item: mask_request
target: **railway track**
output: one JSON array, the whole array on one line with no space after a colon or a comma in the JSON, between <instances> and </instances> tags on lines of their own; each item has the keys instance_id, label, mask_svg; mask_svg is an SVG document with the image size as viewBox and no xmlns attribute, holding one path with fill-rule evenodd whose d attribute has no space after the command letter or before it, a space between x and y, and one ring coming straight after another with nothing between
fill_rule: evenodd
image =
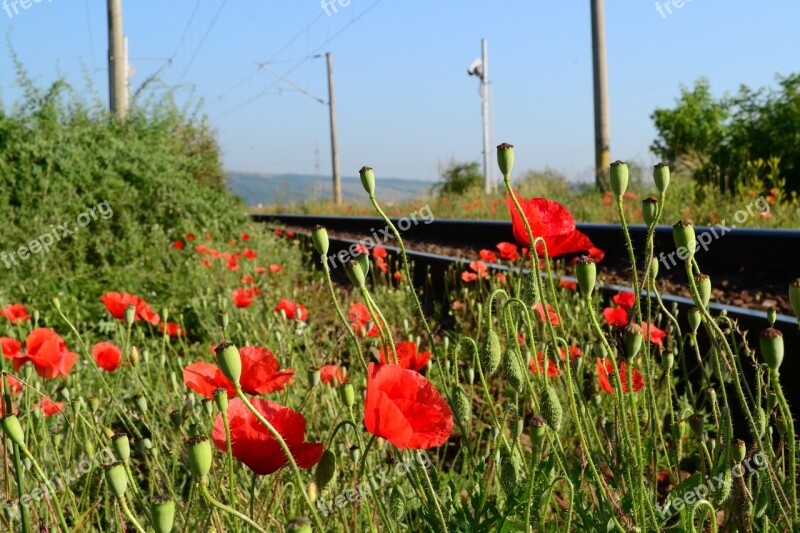
<instances>
[{"instance_id":1,"label":"railway track","mask_svg":"<svg viewBox=\"0 0 800 533\"><path fill-rule=\"evenodd\" d=\"M715 280L723 280L730 271L743 278L751 277L754 284L765 279L787 291L790 282L800 276L800 231L778 230L732 229L722 234L718 228L696 227L698 239L707 239L706 234L712 236L708 252L700 249L696 255L701 268ZM402 233L403 238L416 242L440 243L472 249L493 247L501 241L514 242L510 221L435 220L427 224L412 225ZM275 214L251 215L254 221L280 227L305 228L309 231L318 224L326 227L331 235L330 254L337 254L357 243L357 239L342 237L336 233L366 237L379 233L384 226L380 219L369 217L340 217ZM424 293L427 302L443 300L446 273L454 267L465 269L470 259L412 250L407 251L408 258L414 265L415 286L425 288ZM609 224L578 224L578 229L585 233L595 245L606 252L606 259L628 258L620 226ZM800 374L800 331L796 316L779 313L774 326L783 332L788 352L781 369L783 375L792 376ZM711 302L710 309L713 315L726 314L738 323L741 328L750 332L748 339L754 343L759 332L768 326L765 311ZM676 305L682 330L687 332L686 312L695 305L690 298L662 293L661 298L667 306ZM655 250L667 252L674 250L671 226L662 226L655 231ZM643 250L647 227L635 224L630 231L635 250ZM615 293L631 288L611 283L598 285L598 289L608 301ZM497 271L518 270L514 266L491 263L490 268ZM388 241L380 244L392 255L397 256L400 251ZM793 405L800 405L800 389L794 389L790 395ZM679 268L675 268L675 277L680 278ZM566 280L575 281L572 277L563 276ZM662 263L659 278L665 268ZM398 225L399 219L392 219Z\"/></svg>"}]
</instances>

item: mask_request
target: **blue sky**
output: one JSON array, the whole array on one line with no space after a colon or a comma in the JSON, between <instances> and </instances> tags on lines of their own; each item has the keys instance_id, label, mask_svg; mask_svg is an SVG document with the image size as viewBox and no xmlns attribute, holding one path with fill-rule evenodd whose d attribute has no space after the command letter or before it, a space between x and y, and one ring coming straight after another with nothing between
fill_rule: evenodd
<instances>
[{"instance_id":1,"label":"blue sky","mask_svg":"<svg viewBox=\"0 0 800 533\"><path fill-rule=\"evenodd\" d=\"M380 175L434 180L438 162L481 159L482 144L478 79L466 75L466 68L480 53L480 38L488 38L495 144L506 141L516 145L518 169L552 167L579 181L592 178L593 126L589 1L471 0L354 0L328 17L317 0L123 0L134 88L160 68L163 81L174 87L178 98L204 99L203 109L219 137L227 169L314 174L317 147L322 176L331 173L327 107L285 85L254 62L264 62L312 94L327 98L325 60L310 55L333 52L342 172L353 176L366 163ZM691 0L662 17L651 0L607 1L606 11L611 119L611 158L654 162L648 148L655 135L649 116L656 107L671 106L682 85L707 76L715 93L736 91L740 84L774 87L776 75L800 70L800 1L780 0L770 2ZM102 99L107 93L105 1L99 0L42 0L10 17L0 10L0 24L29 73L42 85L62 74L82 89L84 66ZM8 52L0 56L0 94L7 108L20 96Z\"/></svg>"}]
</instances>

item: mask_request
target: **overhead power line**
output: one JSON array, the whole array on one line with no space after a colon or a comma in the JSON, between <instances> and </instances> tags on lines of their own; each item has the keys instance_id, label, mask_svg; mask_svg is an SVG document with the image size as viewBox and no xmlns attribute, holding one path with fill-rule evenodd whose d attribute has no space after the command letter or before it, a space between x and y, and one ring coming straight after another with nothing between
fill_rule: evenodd
<instances>
[{"instance_id":1,"label":"overhead power line","mask_svg":"<svg viewBox=\"0 0 800 533\"><path fill-rule=\"evenodd\" d=\"M207 29L197 46L181 76L178 83L180 83L188 72L202 47L213 28L226 4L228 3L228 0L223 0Z\"/></svg>"}]
</instances>

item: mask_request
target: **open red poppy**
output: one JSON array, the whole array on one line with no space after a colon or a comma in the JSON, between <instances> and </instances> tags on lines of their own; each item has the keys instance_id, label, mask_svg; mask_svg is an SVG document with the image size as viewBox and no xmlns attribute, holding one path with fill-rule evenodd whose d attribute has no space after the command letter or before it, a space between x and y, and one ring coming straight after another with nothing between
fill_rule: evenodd
<instances>
[{"instance_id":1,"label":"open red poppy","mask_svg":"<svg viewBox=\"0 0 800 533\"><path fill-rule=\"evenodd\" d=\"M540 302L534 306L534 310L538 315L540 320L544 323L546 320L552 323L554 326L558 326L560 323L559 318L557 314L553 308L548 302L547 307L547 313L545 314L544 308Z\"/></svg>"},{"instance_id":2,"label":"open red poppy","mask_svg":"<svg viewBox=\"0 0 800 533\"><path fill-rule=\"evenodd\" d=\"M380 333L375 324L374 323L367 332L367 328L372 319L372 318L366 305L360 302L352 302L348 314L349 317L352 322L352 327L358 336L363 337L380 337Z\"/></svg>"},{"instance_id":3,"label":"open red poppy","mask_svg":"<svg viewBox=\"0 0 800 533\"><path fill-rule=\"evenodd\" d=\"M9 304L4 308L0 310L0 316L1 316L13 324L16 324L22 321L30 320L31 316L27 312L26 306L22 304Z\"/></svg>"},{"instance_id":4,"label":"open red poppy","mask_svg":"<svg viewBox=\"0 0 800 533\"><path fill-rule=\"evenodd\" d=\"M339 366L334 364L322 366L320 369L320 381L331 386L335 386L344 383L346 380L344 376L343 369Z\"/></svg>"},{"instance_id":5,"label":"open red poppy","mask_svg":"<svg viewBox=\"0 0 800 533\"><path fill-rule=\"evenodd\" d=\"M38 328L29 334L26 340L26 353L18 352L13 359L13 364L15 372L26 362L31 362L39 376L45 379L52 379L61 375L65 377L70 371L77 359L78 355L69 351L64 341L54 330L47 328Z\"/></svg>"},{"instance_id":6,"label":"open red poppy","mask_svg":"<svg viewBox=\"0 0 800 533\"><path fill-rule=\"evenodd\" d=\"M419 352L416 343L409 341L403 341L395 344L395 349L398 359L398 366L416 371L419 371L427 365L430 358L430 351ZM388 363L383 346L380 351L380 361L382 365Z\"/></svg>"},{"instance_id":7,"label":"open red poppy","mask_svg":"<svg viewBox=\"0 0 800 533\"><path fill-rule=\"evenodd\" d=\"M667 333L665 331L661 330L653 324L643 321L642 323L642 327L645 337L652 343L658 346L663 349L663 339L667 337Z\"/></svg>"},{"instance_id":8,"label":"open red poppy","mask_svg":"<svg viewBox=\"0 0 800 533\"><path fill-rule=\"evenodd\" d=\"M251 305L255 302L255 298L259 293L258 287L252 287L248 288L238 288L232 292L232 296L234 303L237 308L245 308Z\"/></svg>"},{"instance_id":9,"label":"open red poppy","mask_svg":"<svg viewBox=\"0 0 800 533\"><path fill-rule=\"evenodd\" d=\"M453 418L450 408L433 385L419 373L396 365L377 365L371 362L368 367L368 378L365 405L364 423L368 431L375 436L384 438L399 449L425 449L442 445L450 436L453 425Z\"/></svg>"},{"instance_id":10,"label":"open red poppy","mask_svg":"<svg viewBox=\"0 0 800 533\"><path fill-rule=\"evenodd\" d=\"M277 360L272 352L266 348L246 346L239 348L242 364L242 374L239 382L243 391L251 395L267 394L282 390L291 379L295 371L291 369L281 371ZM183 375L184 383L193 390L209 398L213 398L213 392L220 387L226 389L229 398L235 397L235 390L233 384L226 378L215 364L201 362L188 365L184 370Z\"/></svg>"},{"instance_id":11,"label":"open red poppy","mask_svg":"<svg viewBox=\"0 0 800 533\"><path fill-rule=\"evenodd\" d=\"M606 307L603 311L603 315L606 322L610 325L616 327L623 327L627 324L628 318L628 313L623 307Z\"/></svg>"},{"instance_id":12,"label":"open red poppy","mask_svg":"<svg viewBox=\"0 0 800 533\"><path fill-rule=\"evenodd\" d=\"M628 310L634 307L636 299L635 295L631 292L624 291L618 293L614 295L612 299L614 303L621 308Z\"/></svg>"},{"instance_id":13,"label":"open red poppy","mask_svg":"<svg viewBox=\"0 0 800 533\"><path fill-rule=\"evenodd\" d=\"M258 475L267 475L275 472L288 463L288 459L279 443L268 429L261 424L240 399L236 398L230 402L227 411L231 436L233 456ZM253 405L284 439L296 463L300 468L307 469L312 467L320 460L323 450L322 443L305 442L306 421L301 414L289 408L265 399L254 398L250 401ZM216 418L212 434L213 443L221 450L227 450L225 429L221 413Z\"/></svg>"},{"instance_id":14,"label":"open red poppy","mask_svg":"<svg viewBox=\"0 0 800 533\"><path fill-rule=\"evenodd\" d=\"M569 253L589 250L593 245L587 236L576 229L574 220L567 208L557 202L541 198L534 198L527 200L514 193L522 208L524 216L529 222L534 239L541 236L546 243L549 256L554 257ZM509 193L508 198L508 204L511 215L514 236L518 243L530 248L530 243L522 216L516 208ZM544 250L542 245L538 243L537 252L542 255Z\"/></svg>"},{"instance_id":15,"label":"open red poppy","mask_svg":"<svg viewBox=\"0 0 800 533\"><path fill-rule=\"evenodd\" d=\"M518 248L515 244L506 242L500 242L496 246L500 253L500 258L506 260L515 260L519 257L518 252Z\"/></svg>"},{"instance_id":16,"label":"open red poppy","mask_svg":"<svg viewBox=\"0 0 800 533\"><path fill-rule=\"evenodd\" d=\"M162 333L166 332L169 337L174 338L185 336L185 332L181 325L176 323L170 322L163 322L159 324Z\"/></svg>"},{"instance_id":17,"label":"open red poppy","mask_svg":"<svg viewBox=\"0 0 800 533\"><path fill-rule=\"evenodd\" d=\"M286 299L281 299L274 309L275 312L280 313L282 310L288 320L293 320L306 321L308 317L308 311L303 305L292 302Z\"/></svg>"},{"instance_id":18,"label":"open red poppy","mask_svg":"<svg viewBox=\"0 0 800 533\"><path fill-rule=\"evenodd\" d=\"M121 350L113 344L109 342L99 342L92 347L92 355L96 363L104 370L108 372L116 370L119 366L123 355Z\"/></svg>"},{"instance_id":19,"label":"open red poppy","mask_svg":"<svg viewBox=\"0 0 800 533\"><path fill-rule=\"evenodd\" d=\"M63 402L53 402L50 397L44 396L41 402L33 405L33 407L41 410L46 417L52 416L52 415L64 412L65 406Z\"/></svg>"},{"instance_id":20,"label":"open red poppy","mask_svg":"<svg viewBox=\"0 0 800 533\"><path fill-rule=\"evenodd\" d=\"M610 380L610 376L613 375L613 363L608 359L597 359L597 368L600 387L605 391L609 393L613 393L613 389ZM644 380L639 371L634 368L632 375L632 381L634 393L640 391L644 386ZM619 369L623 393L628 393L627 374L626 362L620 362Z\"/></svg>"},{"instance_id":21,"label":"open red poppy","mask_svg":"<svg viewBox=\"0 0 800 533\"><path fill-rule=\"evenodd\" d=\"M132 304L135 308L135 312L134 321L144 320L156 326L160 321L159 315L152 310L145 300L133 294L113 292L109 292L101 296L102 301L111 315L120 320L124 320L126 309Z\"/></svg>"},{"instance_id":22,"label":"open red poppy","mask_svg":"<svg viewBox=\"0 0 800 533\"><path fill-rule=\"evenodd\" d=\"M8 359L13 359L19 352L22 346L21 342L15 339L10 338L6 337L0 337L0 345L2 345L2 351L4 356Z\"/></svg>"}]
</instances>

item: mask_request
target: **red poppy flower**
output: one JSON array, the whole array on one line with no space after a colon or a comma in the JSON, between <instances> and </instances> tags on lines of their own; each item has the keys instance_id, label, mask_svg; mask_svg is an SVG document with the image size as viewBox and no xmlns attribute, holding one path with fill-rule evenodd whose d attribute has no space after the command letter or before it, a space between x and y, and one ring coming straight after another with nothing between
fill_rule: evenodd
<instances>
[{"instance_id":1,"label":"red poppy flower","mask_svg":"<svg viewBox=\"0 0 800 533\"><path fill-rule=\"evenodd\" d=\"M637 198L636 194L632 192L627 192L623 194L623 198L634 200L638 199Z\"/></svg>"},{"instance_id":2,"label":"red poppy flower","mask_svg":"<svg viewBox=\"0 0 800 533\"><path fill-rule=\"evenodd\" d=\"M211 252L209 248L205 245L197 245L196 247L195 245L195 250L197 253L205 255L206 254L210 254Z\"/></svg>"},{"instance_id":3,"label":"red poppy flower","mask_svg":"<svg viewBox=\"0 0 800 533\"><path fill-rule=\"evenodd\" d=\"M283 390L286 384L290 382L295 371L291 369L280 371L278 362L271 350L261 347L246 346L239 349L242 363L242 374L240 380L240 384L243 391L252 395L266 394ZM184 368L183 377L185 384L194 391L209 398L213 398L213 392L220 387L226 389L229 398L235 397L235 390L233 385L215 364L200 362L191 364Z\"/></svg>"},{"instance_id":4,"label":"red poppy flower","mask_svg":"<svg viewBox=\"0 0 800 533\"><path fill-rule=\"evenodd\" d=\"M397 364L401 367L416 371L420 370L426 366L430 358L430 351L419 352L416 343L409 341L403 341L395 344L395 350L397 354L398 360ZM381 364L388 364L387 358L383 347L380 348L380 360Z\"/></svg>"},{"instance_id":5,"label":"red poppy flower","mask_svg":"<svg viewBox=\"0 0 800 533\"><path fill-rule=\"evenodd\" d=\"M479 250L479 255L482 260L491 263L497 261L497 254L491 250L485 249Z\"/></svg>"},{"instance_id":6,"label":"red poppy flower","mask_svg":"<svg viewBox=\"0 0 800 533\"><path fill-rule=\"evenodd\" d=\"M587 255L597 263L601 262L605 256L605 252L599 248L593 246L593 247L589 248Z\"/></svg>"},{"instance_id":7,"label":"red poppy flower","mask_svg":"<svg viewBox=\"0 0 800 533\"><path fill-rule=\"evenodd\" d=\"M274 309L275 312L280 313L282 310L288 320L293 320L306 321L308 317L308 311L303 305L292 302L286 299L281 299Z\"/></svg>"},{"instance_id":8,"label":"red poppy flower","mask_svg":"<svg viewBox=\"0 0 800 533\"><path fill-rule=\"evenodd\" d=\"M611 191L605 191L603 199L603 204L609 206L607 205L611 205L611 200L612 202L611 195Z\"/></svg>"},{"instance_id":9,"label":"red poppy flower","mask_svg":"<svg viewBox=\"0 0 800 533\"><path fill-rule=\"evenodd\" d=\"M109 342L99 342L92 347L92 355L96 363L104 370L108 372L116 370L120 365L123 355L121 350L113 344Z\"/></svg>"},{"instance_id":10,"label":"red poppy flower","mask_svg":"<svg viewBox=\"0 0 800 533\"><path fill-rule=\"evenodd\" d=\"M375 256L375 265L377 269L384 273L388 272L389 268L389 266L383 258Z\"/></svg>"},{"instance_id":11,"label":"red poppy flower","mask_svg":"<svg viewBox=\"0 0 800 533\"><path fill-rule=\"evenodd\" d=\"M37 403L33 405L34 408L38 408L43 412L46 417L52 416L52 415L64 412L65 407L64 403L60 402L53 402L49 397L45 396L42 399L41 403Z\"/></svg>"},{"instance_id":12,"label":"red poppy flower","mask_svg":"<svg viewBox=\"0 0 800 533\"><path fill-rule=\"evenodd\" d=\"M196 238L195 234L191 233L186 233L185 235L185 239L188 241L194 241Z\"/></svg>"},{"instance_id":13,"label":"red poppy flower","mask_svg":"<svg viewBox=\"0 0 800 533\"><path fill-rule=\"evenodd\" d=\"M269 266L269 270L273 273L279 273L283 271L284 270L282 266L275 264L270 264Z\"/></svg>"},{"instance_id":14,"label":"red poppy flower","mask_svg":"<svg viewBox=\"0 0 800 533\"><path fill-rule=\"evenodd\" d=\"M244 257L248 259L249 260L255 259L257 257L257 253L253 251L248 248L245 248L243 252Z\"/></svg>"},{"instance_id":15,"label":"red poppy flower","mask_svg":"<svg viewBox=\"0 0 800 533\"><path fill-rule=\"evenodd\" d=\"M496 246L500 253L500 258L506 260L516 260L519 256L517 252L518 248L515 244L506 242L500 242Z\"/></svg>"},{"instance_id":16,"label":"red poppy flower","mask_svg":"<svg viewBox=\"0 0 800 533\"><path fill-rule=\"evenodd\" d=\"M644 335L650 342L658 346L663 349L663 339L667 337L666 331L661 330L653 324L643 321L642 323L642 327Z\"/></svg>"},{"instance_id":17,"label":"red poppy flower","mask_svg":"<svg viewBox=\"0 0 800 533\"><path fill-rule=\"evenodd\" d=\"M469 267L481 277L488 277L488 269L487 265L482 261L478 260L470 262Z\"/></svg>"},{"instance_id":18,"label":"red poppy flower","mask_svg":"<svg viewBox=\"0 0 800 533\"><path fill-rule=\"evenodd\" d=\"M507 282L506 275L503 273L495 273L495 277L498 281L500 283L504 284Z\"/></svg>"},{"instance_id":19,"label":"red poppy flower","mask_svg":"<svg viewBox=\"0 0 800 533\"><path fill-rule=\"evenodd\" d=\"M249 234L243 233L242 232L241 237L240 235L242 241L249 241L250 239L250 238Z\"/></svg>"},{"instance_id":20,"label":"red poppy flower","mask_svg":"<svg viewBox=\"0 0 800 533\"><path fill-rule=\"evenodd\" d=\"M610 381L610 377L613 373L613 363L608 359L597 359L597 369L599 377L599 383L601 388L608 393L613 393L613 389ZM633 388L634 392L639 392L644 386L644 380L639 371L634 368L632 378ZM624 393L628 393L626 362L621 362L619 365L620 376L622 383L622 389Z\"/></svg>"},{"instance_id":21,"label":"red poppy flower","mask_svg":"<svg viewBox=\"0 0 800 533\"><path fill-rule=\"evenodd\" d=\"M16 324L22 321L30 320L31 316L27 312L26 306L22 304L9 304L4 309L0 309L0 316L1 316L13 324Z\"/></svg>"},{"instance_id":22,"label":"red poppy flower","mask_svg":"<svg viewBox=\"0 0 800 533\"><path fill-rule=\"evenodd\" d=\"M257 274L261 274L265 273L267 269L265 267L261 266L256 266L254 269L254 273Z\"/></svg>"},{"instance_id":23,"label":"red poppy flower","mask_svg":"<svg viewBox=\"0 0 800 533\"><path fill-rule=\"evenodd\" d=\"M236 398L229 403L227 413L231 435L233 456L258 475L267 475L275 472L288 463L288 459L279 443L272 434L251 412L240 399ZM323 452L323 443L305 442L306 421L301 414L289 408L265 399L253 398L251 403L282 437L287 445L295 462L300 468L309 469L319 461ZM211 437L216 447L223 451L227 450L226 432L221 414L217 414Z\"/></svg>"},{"instance_id":24,"label":"red poppy flower","mask_svg":"<svg viewBox=\"0 0 800 533\"><path fill-rule=\"evenodd\" d=\"M246 285L254 283L254 279L253 276L244 274L239 282L243 285Z\"/></svg>"},{"instance_id":25,"label":"red poppy flower","mask_svg":"<svg viewBox=\"0 0 800 533\"><path fill-rule=\"evenodd\" d=\"M240 269L240 265L237 263L235 259L231 258L232 259L229 259L226 265L228 269L232 271L236 271Z\"/></svg>"},{"instance_id":26,"label":"red poppy flower","mask_svg":"<svg viewBox=\"0 0 800 533\"><path fill-rule=\"evenodd\" d=\"M185 336L185 332L181 325L173 322L161 322L160 325L160 329L162 333L166 332L169 337L174 338Z\"/></svg>"},{"instance_id":27,"label":"red poppy flower","mask_svg":"<svg viewBox=\"0 0 800 533\"><path fill-rule=\"evenodd\" d=\"M478 275L472 272L467 271L463 271L461 275L461 280L466 283L470 283L475 281L478 279Z\"/></svg>"},{"instance_id":28,"label":"red poppy flower","mask_svg":"<svg viewBox=\"0 0 800 533\"><path fill-rule=\"evenodd\" d=\"M52 379L61 375L66 377L77 359L78 355L69 351L64 341L54 330L47 328L38 328L29 334L26 340L26 354L19 353L12 359L15 372L26 362L31 362L39 376L45 379Z\"/></svg>"},{"instance_id":29,"label":"red poppy flower","mask_svg":"<svg viewBox=\"0 0 800 533\"><path fill-rule=\"evenodd\" d=\"M384 438L399 449L425 449L442 445L450 436L453 425L453 418L450 408L433 385L419 373L396 365L377 365L369 362L364 421L367 430L373 435Z\"/></svg>"},{"instance_id":30,"label":"red poppy flower","mask_svg":"<svg viewBox=\"0 0 800 533\"><path fill-rule=\"evenodd\" d=\"M21 342L15 339L10 338L6 337L0 337L0 343L2 346L2 351L4 356L8 359L13 359L19 352L22 346Z\"/></svg>"},{"instance_id":31,"label":"red poppy flower","mask_svg":"<svg viewBox=\"0 0 800 533\"><path fill-rule=\"evenodd\" d=\"M274 235L278 236L282 236L283 234L282 230L280 229L275 229L273 232Z\"/></svg>"},{"instance_id":32,"label":"red poppy flower","mask_svg":"<svg viewBox=\"0 0 800 533\"><path fill-rule=\"evenodd\" d=\"M132 304L135 308L134 321L143 320L153 325L157 325L160 321L159 315L152 310L145 300L133 294L113 292L109 292L101 296L101 299L107 309L112 316L120 320L124 320L125 310Z\"/></svg>"},{"instance_id":33,"label":"red poppy flower","mask_svg":"<svg viewBox=\"0 0 800 533\"><path fill-rule=\"evenodd\" d=\"M535 374L540 373L544 371L544 352L538 352L536 357L531 357L529 364L531 371ZM547 372L547 376L551 378L559 375L559 370L555 363L548 361Z\"/></svg>"},{"instance_id":34,"label":"red poppy flower","mask_svg":"<svg viewBox=\"0 0 800 533\"><path fill-rule=\"evenodd\" d=\"M559 318L550 304L547 304L547 317L545 314L543 306L542 306L541 302L534 307L534 311L538 314L541 321L544 322L548 319L554 326L558 326L560 323Z\"/></svg>"},{"instance_id":35,"label":"red poppy flower","mask_svg":"<svg viewBox=\"0 0 800 533\"><path fill-rule=\"evenodd\" d=\"M204 236L204 238L208 241L209 241L213 240L213 236L209 233L205 233Z\"/></svg>"},{"instance_id":36,"label":"red poppy flower","mask_svg":"<svg viewBox=\"0 0 800 533\"><path fill-rule=\"evenodd\" d=\"M335 386L346 381L344 376L343 369L337 365L326 365L320 368L320 381L331 386Z\"/></svg>"},{"instance_id":37,"label":"red poppy flower","mask_svg":"<svg viewBox=\"0 0 800 533\"><path fill-rule=\"evenodd\" d=\"M184 248L185 246L184 242L179 240L177 240L173 242L173 248L179 250Z\"/></svg>"},{"instance_id":38,"label":"red poppy flower","mask_svg":"<svg viewBox=\"0 0 800 533\"><path fill-rule=\"evenodd\" d=\"M9 388L9 394L17 394L21 392L23 388L23 383L14 376L8 373L6 376ZM0 405L5 402L0 401Z\"/></svg>"},{"instance_id":39,"label":"red poppy flower","mask_svg":"<svg viewBox=\"0 0 800 533\"><path fill-rule=\"evenodd\" d=\"M232 292L232 296L235 306L239 308L245 308L250 306L255 302L255 298L259 293L255 290L258 288L238 288Z\"/></svg>"},{"instance_id":40,"label":"red poppy flower","mask_svg":"<svg viewBox=\"0 0 800 533\"><path fill-rule=\"evenodd\" d=\"M207 267L211 267L213 263L209 259L205 258L204 258L199 262L203 265Z\"/></svg>"},{"instance_id":41,"label":"red poppy flower","mask_svg":"<svg viewBox=\"0 0 800 533\"><path fill-rule=\"evenodd\" d=\"M572 216L564 206L556 202L542 198L534 198L527 200L517 195L517 199L521 206L525 217L529 222L534 238L543 237L546 244L549 256L554 257L569 253L589 250L593 245L586 235L577 230ZM522 216L517 210L509 194L508 196L509 209L511 213L514 236L518 243L530 247L530 243ZM544 248L539 244L536 249L539 254L543 253Z\"/></svg>"},{"instance_id":42,"label":"red poppy flower","mask_svg":"<svg viewBox=\"0 0 800 533\"><path fill-rule=\"evenodd\" d=\"M606 322L610 325L616 327L623 327L627 324L628 318L628 313L623 307L606 307L603 311L603 315Z\"/></svg>"},{"instance_id":43,"label":"red poppy flower","mask_svg":"<svg viewBox=\"0 0 800 533\"><path fill-rule=\"evenodd\" d=\"M403 279L403 275L401 272L397 271L393 273L393 279L398 282L402 281Z\"/></svg>"},{"instance_id":44,"label":"red poppy flower","mask_svg":"<svg viewBox=\"0 0 800 533\"><path fill-rule=\"evenodd\" d=\"M388 254L386 249L380 246L376 245L372 250L372 255L377 259L386 259Z\"/></svg>"},{"instance_id":45,"label":"red poppy flower","mask_svg":"<svg viewBox=\"0 0 800 533\"><path fill-rule=\"evenodd\" d=\"M365 245L361 243L357 243L355 246L355 254L352 255L361 255L361 254L369 256L370 254L369 250Z\"/></svg>"},{"instance_id":46,"label":"red poppy flower","mask_svg":"<svg viewBox=\"0 0 800 533\"><path fill-rule=\"evenodd\" d=\"M287 230L285 233L288 238L294 238L295 236L295 232L291 230Z\"/></svg>"},{"instance_id":47,"label":"red poppy flower","mask_svg":"<svg viewBox=\"0 0 800 533\"><path fill-rule=\"evenodd\" d=\"M617 294L612 298L613 302L618 306L626 310L629 310L634 307L636 299L634 293L624 291Z\"/></svg>"},{"instance_id":48,"label":"red poppy flower","mask_svg":"<svg viewBox=\"0 0 800 533\"><path fill-rule=\"evenodd\" d=\"M577 284L574 282L568 280L562 279L560 281L560 285L565 289L574 291L577 290Z\"/></svg>"},{"instance_id":49,"label":"red poppy flower","mask_svg":"<svg viewBox=\"0 0 800 533\"><path fill-rule=\"evenodd\" d=\"M348 315L352 323L352 328L359 336L366 337L379 337L381 334L374 323L367 333L366 330L372 319L367 306L359 302L352 302Z\"/></svg>"}]
</instances>

